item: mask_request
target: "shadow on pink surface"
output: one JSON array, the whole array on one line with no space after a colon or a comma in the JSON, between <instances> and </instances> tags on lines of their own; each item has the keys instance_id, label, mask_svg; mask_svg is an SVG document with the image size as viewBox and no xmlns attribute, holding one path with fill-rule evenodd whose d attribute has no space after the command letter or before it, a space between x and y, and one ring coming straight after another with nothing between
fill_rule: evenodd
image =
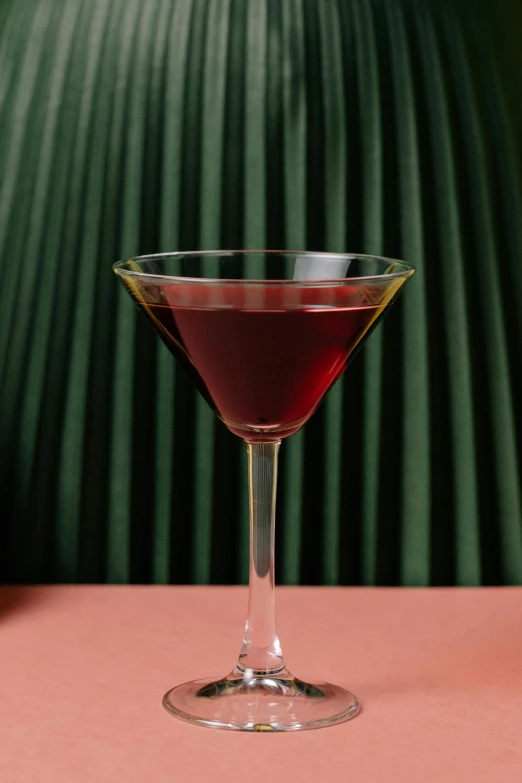
<instances>
[{"instance_id":1,"label":"shadow on pink surface","mask_svg":"<svg viewBox=\"0 0 522 783\"><path fill-rule=\"evenodd\" d=\"M33 586L2 586L0 589L0 624L6 618L16 613L23 612L36 606L44 603L49 599L49 594L44 590L39 590Z\"/></svg>"}]
</instances>

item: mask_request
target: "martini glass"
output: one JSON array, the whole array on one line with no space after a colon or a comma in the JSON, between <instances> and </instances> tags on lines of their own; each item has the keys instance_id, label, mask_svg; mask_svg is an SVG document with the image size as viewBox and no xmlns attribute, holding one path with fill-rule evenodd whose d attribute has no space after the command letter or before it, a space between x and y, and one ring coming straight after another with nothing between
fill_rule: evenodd
<instances>
[{"instance_id":1,"label":"martini glass","mask_svg":"<svg viewBox=\"0 0 522 783\"><path fill-rule=\"evenodd\" d=\"M260 731L300 730L332 725L352 718L360 710L356 697L339 686L323 682L306 683L293 676L285 666L275 621L274 569L274 535L278 453L282 439L294 434L305 424L376 324L394 301L414 269L401 262L380 257L326 253L266 251L204 251L138 257L115 264L114 270L139 309L146 315L169 350L180 361L210 406L231 432L245 440L248 458L250 518L250 579L248 613L239 659L230 674L222 678L193 681L174 687L163 698L164 707L174 715L195 724L226 729Z\"/></svg>"}]
</instances>

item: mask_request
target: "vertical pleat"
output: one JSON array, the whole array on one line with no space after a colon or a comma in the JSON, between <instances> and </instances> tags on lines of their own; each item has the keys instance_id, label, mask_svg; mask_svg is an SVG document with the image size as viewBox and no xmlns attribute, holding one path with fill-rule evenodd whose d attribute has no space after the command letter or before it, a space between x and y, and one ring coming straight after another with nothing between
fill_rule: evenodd
<instances>
[{"instance_id":1,"label":"vertical pleat","mask_svg":"<svg viewBox=\"0 0 522 783\"><path fill-rule=\"evenodd\" d=\"M306 229L307 135L307 97L304 78L305 72L304 6L302 0L293 0L282 5L281 34L281 61L283 88L283 126L285 247L298 249L306 247ZM301 430L284 444L284 454L280 482L284 502L280 506L281 525L279 535L283 542L281 569L281 580L288 584L299 583L301 552L301 524L303 508L304 448L304 434Z\"/></svg>"},{"instance_id":2,"label":"vertical pleat","mask_svg":"<svg viewBox=\"0 0 522 783\"><path fill-rule=\"evenodd\" d=\"M166 582L179 579L180 564L188 559L187 522L185 508L180 501L182 482L178 480L177 461L180 450L175 449L176 435L183 426L184 413L176 408L176 383L180 370L163 344L157 345L157 374L155 406L156 416L155 503L156 512L153 561L155 569L155 581ZM183 133L185 88L189 63L189 45L194 5L193 1L173 4L168 33L163 92L164 127L162 137L160 224L160 237L158 250L172 251L180 248L182 189Z\"/></svg>"},{"instance_id":3,"label":"vertical pleat","mask_svg":"<svg viewBox=\"0 0 522 783\"><path fill-rule=\"evenodd\" d=\"M149 15L152 4L147 4L148 13L136 2L126 2L121 20L122 32L116 76L118 88L114 97L111 134L115 145L119 144L122 151L121 168L119 173L121 184L120 229L118 253L122 259L139 252L139 215L141 204L141 163L143 136L144 91L146 46L150 32L140 18L140 12ZM134 369L133 342L135 334L135 309L126 307L123 291L119 291L114 303L115 311L114 335L115 343L115 359L112 404L109 503L110 522L108 528L107 553L107 576L110 582L125 582L131 579L131 492L132 484L133 376Z\"/></svg>"},{"instance_id":4,"label":"vertical pleat","mask_svg":"<svg viewBox=\"0 0 522 783\"><path fill-rule=\"evenodd\" d=\"M520 19L514 2L465 4L431 0L331 0L66 0L4 0L0 5L0 559L1 579L14 581L231 582L248 578L246 460L242 445L222 427L112 277L111 263L132 254L225 246L341 250L403 257L418 269L400 300L303 431L284 443L281 453L277 573L283 583L442 584L522 583L522 514L520 493L522 316L517 297L522 281L522 193L519 53L506 34ZM259 258L251 258L246 274L278 273Z\"/></svg>"},{"instance_id":5,"label":"vertical pleat","mask_svg":"<svg viewBox=\"0 0 522 783\"><path fill-rule=\"evenodd\" d=\"M318 4L322 64L325 155L325 249L331 251L341 251L346 247L347 203L347 169L346 128L340 23L337 3ZM341 487L341 461L342 443L343 393L344 379L340 379L330 392L324 404L325 432L324 476L323 557L323 581L327 584L337 584L339 577L339 522Z\"/></svg>"},{"instance_id":6,"label":"vertical pleat","mask_svg":"<svg viewBox=\"0 0 522 783\"><path fill-rule=\"evenodd\" d=\"M382 123L379 70L379 61L372 7L370 3L353 2L351 6L353 13L356 81L358 86L359 111L358 115L361 143L361 173L362 225L361 252L372 254L383 254L383 210L384 206L382 160ZM375 584L377 576L378 507L379 488L379 462L382 421L381 397L383 388L382 371L382 332L379 328L365 347L363 360L364 364L364 395L361 455L363 464L361 494L361 544L359 556L361 563L361 580L363 584Z\"/></svg>"},{"instance_id":7,"label":"vertical pleat","mask_svg":"<svg viewBox=\"0 0 522 783\"><path fill-rule=\"evenodd\" d=\"M179 106L184 76L184 65L186 60L188 23L177 23L170 0L162 0L158 13L150 87L148 148L155 153L155 167L151 173L151 193L157 196L150 207L158 212L158 248L165 247L173 250L178 247L178 226L175 218L179 213L171 206L179 201L179 186L173 199L170 190L176 182L174 172L179 170L180 154L176 151L175 140L180 137L168 127L167 120L173 114L167 110L167 102L177 95ZM154 349L157 353L154 398L152 403L155 409L153 498L154 518L149 521L152 539L152 567L151 582L166 585L170 580L170 569L172 482L173 465L174 383L175 365L164 345L158 341ZM156 215L151 213L149 219L151 226L155 224ZM171 151L174 151L175 162L172 166ZM174 111L175 120L179 123L178 111ZM181 4L177 8L185 9L188 4ZM181 74L181 82L176 77Z\"/></svg>"},{"instance_id":8,"label":"vertical pleat","mask_svg":"<svg viewBox=\"0 0 522 783\"><path fill-rule=\"evenodd\" d=\"M401 303L404 316L403 342L404 372L401 393L404 400L402 430L403 449L401 470L402 474L401 582L408 585L428 585L430 572L430 498L429 397L426 285L420 158L412 63L403 15L398 6L388 6L390 59L394 86L394 105L397 122L397 195L400 200L401 256L415 265L417 271L408 296ZM398 350L398 346L393 346L389 350Z\"/></svg>"},{"instance_id":9,"label":"vertical pleat","mask_svg":"<svg viewBox=\"0 0 522 783\"><path fill-rule=\"evenodd\" d=\"M255 249L263 248L265 244L266 228L266 151L265 142L266 122L265 118L266 106L266 76L267 64L266 60L267 40L267 0L248 0L246 60L245 65L245 78L247 87L245 95L245 140L244 144L245 164L244 186L245 190L244 215L245 247Z\"/></svg>"},{"instance_id":10,"label":"vertical pleat","mask_svg":"<svg viewBox=\"0 0 522 783\"><path fill-rule=\"evenodd\" d=\"M224 112L227 71L227 51L230 10L230 0L219 0L209 5L207 22L202 92L202 145L200 215L200 248L217 249L221 244L222 191L223 185ZM220 525L219 510L213 518L213 507L216 496L214 489L214 476L215 448L215 414L200 396L196 401L195 444L206 443L205 449L196 449L193 561L193 574L196 582L205 584L211 582L212 527ZM203 262L202 274L212 275L211 268L205 269L211 262ZM216 483L222 479L220 473L216 472Z\"/></svg>"}]
</instances>

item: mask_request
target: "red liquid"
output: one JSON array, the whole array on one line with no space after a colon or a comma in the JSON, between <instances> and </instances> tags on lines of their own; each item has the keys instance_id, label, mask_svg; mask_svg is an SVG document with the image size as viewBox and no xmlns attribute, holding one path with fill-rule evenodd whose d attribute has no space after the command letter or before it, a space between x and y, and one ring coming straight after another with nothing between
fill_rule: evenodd
<instances>
[{"instance_id":1,"label":"red liquid","mask_svg":"<svg viewBox=\"0 0 522 783\"><path fill-rule=\"evenodd\" d=\"M146 289L132 290L133 298L148 315L165 343L186 368L202 393L232 432L251 441L275 440L295 433L312 414L326 392L342 373L353 350L367 334L387 305L367 303L368 298L360 288L336 287L290 289L281 285L264 287L188 284L161 285Z\"/></svg>"}]
</instances>

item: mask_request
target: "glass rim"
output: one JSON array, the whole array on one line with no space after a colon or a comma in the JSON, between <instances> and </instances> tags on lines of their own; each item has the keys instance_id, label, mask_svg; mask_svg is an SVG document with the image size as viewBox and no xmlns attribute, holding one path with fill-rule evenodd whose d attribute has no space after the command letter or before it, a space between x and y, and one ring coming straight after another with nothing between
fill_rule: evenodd
<instances>
[{"instance_id":1,"label":"glass rim","mask_svg":"<svg viewBox=\"0 0 522 783\"><path fill-rule=\"evenodd\" d=\"M347 252L338 252L300 250L257 250L253 249L241 250L221 250L175 251L171 252L141 255L118 261L112 265L113 272L122 277L143 278L180 283L188 283L250 286L251 285L279 285L303 287L329 286L333 284L340 285L398 279L408 279L415 271L415 267L399 259L378 255ZM191 277L184 275L161 274L127 268L127 264L144 262L161 259L182 259L186 257L199 258L208 256L219 257L235 257L261 254L265 255L319 258L328 258L334 260L358 259L379 261L394 265L399 265L400 269L389 273L352 277L291 280L272 278L263 279L259 278L254 279L199 277Z\"/></svg>"}]
</instances>

